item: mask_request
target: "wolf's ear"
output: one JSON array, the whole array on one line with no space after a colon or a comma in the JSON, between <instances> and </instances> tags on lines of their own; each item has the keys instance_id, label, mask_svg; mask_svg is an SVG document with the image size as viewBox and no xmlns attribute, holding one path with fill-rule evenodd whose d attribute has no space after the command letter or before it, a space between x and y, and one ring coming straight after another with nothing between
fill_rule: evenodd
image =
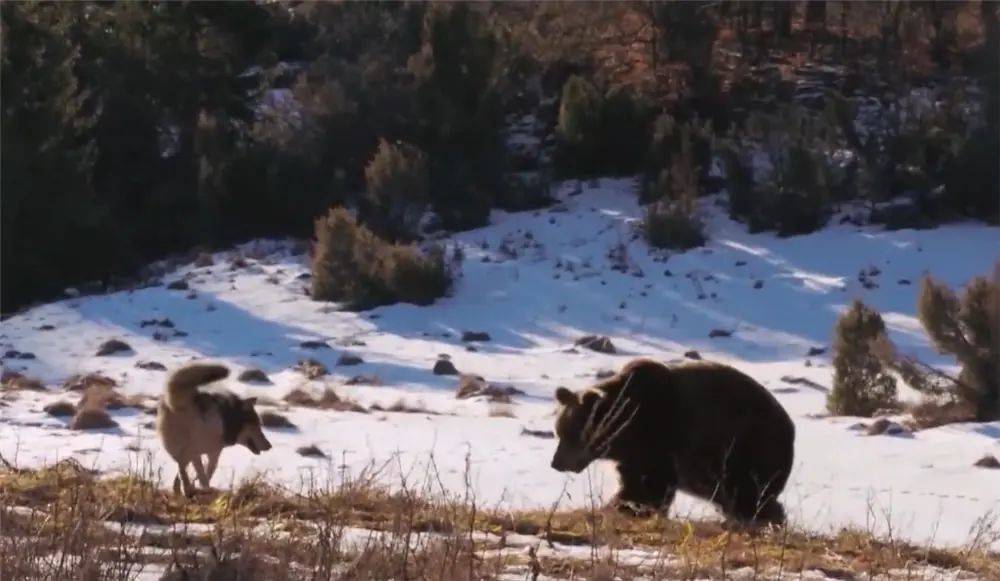
<instances>
[{"instance_id":1,"label":"wolf's ear","mask_svg":"<svg viewBox=\"0 0 1000 581\"><path fill-rule=\"evenodd\" d=\"M580 403L575 393L564 387L558 387L555 393L556 400L560 403L566 406L572 406Z\"/></svg>"}]
</instances>

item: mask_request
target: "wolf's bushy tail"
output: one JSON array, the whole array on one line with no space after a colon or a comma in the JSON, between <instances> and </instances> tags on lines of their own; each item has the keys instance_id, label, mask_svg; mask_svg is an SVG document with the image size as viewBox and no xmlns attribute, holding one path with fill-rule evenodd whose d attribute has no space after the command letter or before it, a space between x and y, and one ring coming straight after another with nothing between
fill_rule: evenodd
<instances>
[{"instance_id":1,"label":"wolf's bushy tail","mask_svg":"<svg viewBox=\"0 0 1000 581\"><path fill-rule=\"evenodd\" d=\"M168 381L166 392L166 403L172 410L190 403L195 392L199 386L228 377L230 371L224 365L204 363L188 365L174 372Z\"/></svg>"}]
</instances>

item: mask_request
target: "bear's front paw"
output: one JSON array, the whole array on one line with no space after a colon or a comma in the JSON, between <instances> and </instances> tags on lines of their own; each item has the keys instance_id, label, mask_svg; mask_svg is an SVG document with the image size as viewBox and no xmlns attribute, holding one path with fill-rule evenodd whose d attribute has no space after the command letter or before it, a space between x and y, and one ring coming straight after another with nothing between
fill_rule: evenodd
<instances>
[{"instance_id":1,"label":"bear's front paw","mask_svg":"<svg viewBox=\"0 0 1000 581\"><path fill-rule=\"evenodd\" d=\"M647 518L655 515L658 511L655 507L616 495L610 502L608 507L620 513L631 517L640 518Z\"/></svg>"}]
</instances>

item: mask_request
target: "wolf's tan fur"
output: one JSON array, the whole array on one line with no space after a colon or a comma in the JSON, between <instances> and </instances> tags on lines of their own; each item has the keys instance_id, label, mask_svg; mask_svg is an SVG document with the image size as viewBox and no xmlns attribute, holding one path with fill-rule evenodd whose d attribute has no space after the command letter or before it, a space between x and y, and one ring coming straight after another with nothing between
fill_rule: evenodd
<instances>
[{"instance_id":1,"label":"wolf's tan fur","mask_svg":"<svg viewBox=\"0 0 1000 581\"><path fill-rule=\"evenodd\" d=\"M236 443L244 444L256 454L271 447L261 430L259 420L253 410L254 399L241 400L232 394L200 392L198 387L228 377L230 371L222 365L201 363L189 365L174 372L168 381L165 394L158 408L157 430L165 449L178 464L178 474L174 481L174 490L189 495L194 492L187 473L187 464L193 464L200 484L206 490L216 469L218 460L223 448ZM227 443L225 414L231 412L235 404L239 409L238 435ZM203 463L202 456L207 456L207 466Z\"/></svg>"}]
</instances>

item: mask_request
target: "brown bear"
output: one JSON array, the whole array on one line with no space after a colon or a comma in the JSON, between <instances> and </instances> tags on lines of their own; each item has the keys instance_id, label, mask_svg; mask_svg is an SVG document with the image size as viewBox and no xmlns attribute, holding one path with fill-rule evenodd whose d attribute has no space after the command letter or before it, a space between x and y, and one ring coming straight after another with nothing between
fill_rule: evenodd
<instances>
[{"instance_id":1,"label":"brown bear","mask_svg":"<svg viewBox=\"0 0 1000 581\"><path fill-rule=\"evenodd\" d=\"M639 512L669 509L677 489L716 503L728 517L747 522L784 522L784 510L777 498L785 485L793 464L795 428L791 419L775 398L756 381L728 365L701 361L671 367L648 359L632 360L616 375L580 393L559 387L555 397L561 405L555 427L559 442L551 464L555 470L580 472L596 459L615 460L622 484L613 504L621 510Z\"/></svg>"}]
</instances>

